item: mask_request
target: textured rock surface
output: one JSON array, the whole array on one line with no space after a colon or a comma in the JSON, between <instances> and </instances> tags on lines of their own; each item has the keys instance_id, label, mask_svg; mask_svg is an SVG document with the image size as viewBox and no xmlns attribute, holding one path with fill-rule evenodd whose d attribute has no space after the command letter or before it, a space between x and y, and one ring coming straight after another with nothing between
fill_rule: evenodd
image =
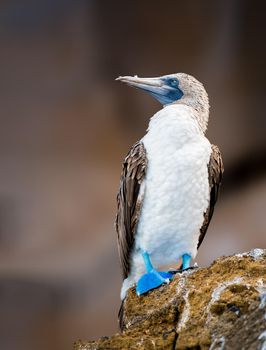
<instances>
[{"instance_id":1,"label":"textured rock surface","mask_svg":"<svg viewBox=\"0 0 266 350\"><path fill-rule=\"evenodd\" d=\"M244 350L261 349L266 350L266 250L255 249L248 253L238 254L233 256L220 258L207 268L199 268L186 271L181 274L176 274L173 280L169 285L165 285L141 297L137 297L133 287L129 292L125 301L125 305L123 322L124 328L123 332L116 334L110 338L104 337L96 341L83 342L78 340L74 346L75 350L104 349L198 349L240 349Z\"/></svg>"}]
</instances>

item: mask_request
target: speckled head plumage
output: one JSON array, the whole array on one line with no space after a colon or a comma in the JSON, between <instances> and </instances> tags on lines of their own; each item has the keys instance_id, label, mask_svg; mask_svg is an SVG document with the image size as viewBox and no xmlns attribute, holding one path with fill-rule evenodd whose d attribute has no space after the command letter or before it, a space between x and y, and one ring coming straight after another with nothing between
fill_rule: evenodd
<instances>
[{"instance_id":1,"label":"speckled head plumage","mask_svg":"<svg viewBox=\"0 0 266 350\"><path fill-rule=\"evenodd\" d=\"M116 79L129 85L146 91L162 104L164 106L171 104L185 104L194 109L196 113L195 116L200 127L203 133L205 133L208 124L209 112L209 102L207 93L202 83L192 76L184 73L176 73L153 78L140 78L137 76L123 76Z\"/></svg>"}]
</instances>

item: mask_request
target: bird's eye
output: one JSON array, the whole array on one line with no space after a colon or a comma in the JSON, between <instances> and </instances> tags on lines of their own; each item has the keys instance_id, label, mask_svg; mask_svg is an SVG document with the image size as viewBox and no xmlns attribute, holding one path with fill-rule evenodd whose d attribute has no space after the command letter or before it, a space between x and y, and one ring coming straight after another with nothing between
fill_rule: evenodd
<instances>
[{"instance_id":1,"label":"bird's eye","mask_svg":"<svg viewBox=\"0 0 266 350\"><path fill-rule=\"evenodd\" d=\"M169 85L170 85L174 87L177 87L178 85L178 79L176 78L172 78L171 80L170 78Z\"/></svg>"}]
</instances>

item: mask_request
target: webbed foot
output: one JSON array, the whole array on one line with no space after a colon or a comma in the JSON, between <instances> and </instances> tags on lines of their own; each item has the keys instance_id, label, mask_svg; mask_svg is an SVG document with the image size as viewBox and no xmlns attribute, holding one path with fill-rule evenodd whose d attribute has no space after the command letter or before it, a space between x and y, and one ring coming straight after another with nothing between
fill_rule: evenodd
<instances>
[{"instance_id":1,"label":"webbed foot","mask_svg":"<svg viewBox=\"0 0 266 350\"><path fill-rule=\"evenodd\" d=\"M154 269L153 268L150 272L145 274L139 279L137 283L136 290L137 295L140 295L145 293L160 286L164 283L168 284L173 277L173 274L168 272L158 271Z\"/></svg>"}]
</instances>

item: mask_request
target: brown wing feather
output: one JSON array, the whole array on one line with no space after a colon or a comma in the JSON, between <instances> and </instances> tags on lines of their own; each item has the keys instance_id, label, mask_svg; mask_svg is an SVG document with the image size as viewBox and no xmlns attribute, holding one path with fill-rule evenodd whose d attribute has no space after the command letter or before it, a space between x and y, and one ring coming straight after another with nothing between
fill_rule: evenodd
<instances>
[{"instance_id":1,"label":"brown wing feather","mask_svg":"<svg viewBox=\"0 0 266 350\"><path fill-rule=\"evenodd\" d=\"M130 150L125 159L123 164L119 191L117 197L118 210L116 220L116 229L118 237L118 244L119 256L124 278L126 278L130 271L130 255L134 242L134 235L143 199L143 195L141 196L139 192L141 184L142 183L146 172L147 162L145 147L142 142L137 142Z\"/></svg>"},{"instance_id":2,"label":"brown wing feather","mask_svg":"<svg viewBox=\"0 0 266 350\"><path fill-rule=\"evenodd\" d=\"M198 244L198 248L199 248L204 238L214 211L214 207L216 203L218 196L220 186L224 169L221 154L218 147L212 144L212 151L210 159L208 166L209 179L210 189L210 201L209 206L207 210L204 215L204 221L200 231L200 234Z\"/></svg>"}]
</instances>

